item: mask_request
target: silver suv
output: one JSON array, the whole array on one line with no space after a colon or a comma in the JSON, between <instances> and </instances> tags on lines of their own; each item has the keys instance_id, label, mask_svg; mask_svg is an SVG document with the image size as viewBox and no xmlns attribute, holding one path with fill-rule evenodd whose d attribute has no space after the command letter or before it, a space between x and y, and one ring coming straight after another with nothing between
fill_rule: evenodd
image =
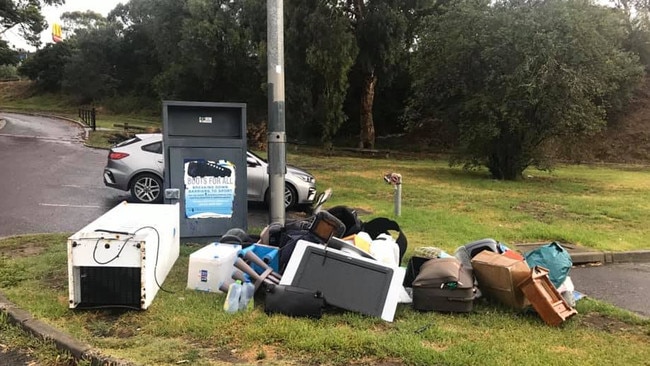
<instances>
[{"instance_id":1,"label":"silver suv","mask_svg":"<svg viewBox=\"0 0 650 366\"><path fill-rule=\"evenodd\" d=\"M164 165L162 135L158 133L152 134L138 134L134 137L117 144L110 149L107 163L103 175L104 184L109 187L131 192L132 197L138 202L145 203L162 202ZM314 176L307 172L295 167L287 166L287 173L285 177L285 187L284 202L287 209L294 208L299 205L312 205L316 195L316 184ZM269 179L266 161L248 150L247 155L247 197L248 201L269 203Z\"/></svg>"}]
</instances>

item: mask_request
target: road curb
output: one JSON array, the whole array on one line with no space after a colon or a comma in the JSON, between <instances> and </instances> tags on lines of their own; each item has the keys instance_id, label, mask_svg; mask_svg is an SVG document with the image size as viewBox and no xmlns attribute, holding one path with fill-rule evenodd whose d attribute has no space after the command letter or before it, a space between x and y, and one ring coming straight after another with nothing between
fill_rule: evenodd
<instances>
[{"instance_id":1,"label":"road curb","mask_svg":"<svg viewBox=\"0 0 650 366\"><path fill-rule=\"evenodd\" d=\"M645 263L650 262L650 250L634 250L636 251L616 252L609 251L597 252L585 252L571 253L571 258L574 264L582 264L599 262L604 264L625 263Z\"/></svg>"},{"instance_id":2,"label":"road curb","mask_svg":"<svg viewBox=\"0 0 650 366\"><path fill-rule=\"evenodd\" d=\"M93 365L122 366L134 366L129 362L103 356L89 345L81 342L75 339L68 334L57 329L39 320L32 317L30 313L18 307L7 299L4 295L0 293L0 312L7 314L8 322L19 327L24 331L46 341L51 341L58 349L69 353L78 360L87 360Z\"/></svg>"}]
</instances>

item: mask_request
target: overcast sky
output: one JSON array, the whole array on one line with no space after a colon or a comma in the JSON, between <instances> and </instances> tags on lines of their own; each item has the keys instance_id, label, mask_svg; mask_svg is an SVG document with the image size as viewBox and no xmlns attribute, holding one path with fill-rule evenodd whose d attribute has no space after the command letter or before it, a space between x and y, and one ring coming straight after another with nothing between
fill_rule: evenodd
<instances>
[{"instance_id":1,"label":"overcast sky","mask_svg":"<svg viewBox=\"0 0 650 366\"><path fill-rule=\"evenodd\" d=\"M42 9L42 13L45 17L49 27L41 34L41 47L48 43L52 43L52 39L51 35L52 29L52 24L57 22L61 24L60 16L65 12L92 10L105 16L120 3L127 3L129 0L66 0L64 5L56 7L50 6L46 6ZM2 34L4 39L17 48L23 48L29 50L35 50L35 48L27 45L25 41L20 38L17 26Z\"/></svg>"}]
</instances>

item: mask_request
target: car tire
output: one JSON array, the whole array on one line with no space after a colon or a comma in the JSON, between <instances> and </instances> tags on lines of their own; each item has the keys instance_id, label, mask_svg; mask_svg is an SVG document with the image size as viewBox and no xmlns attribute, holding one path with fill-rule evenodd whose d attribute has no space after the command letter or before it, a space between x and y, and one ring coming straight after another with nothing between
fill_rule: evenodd
<instances>
[{"instance_id":1,"label":"car tire","mask_svg":"<svg viewBox=\"0 0 650 366\"><path fill-rule=\"evenodd\" d=\"M289 183L285 183L285 193L284 198L285 210L293 209L296 205L298 201L298 194L295 188ZM268 207L270 203L270 188L266 190L264 202Z\"/></svg>"},{"instance_id":2,"label":"car tire","mask_svg":"<svg viewBox=\"0 0 650 366\"><path fill-rule=\"evenodd\" d=\"M294 187L287 183L285 183L285 193L284 197L285 209L293 209L296 205L298 201L298 195L296 190Z\"/></svg>"},{"instance_id":3,"label":"car tire","mask_svg":"<svg viewBox=\"0 0 650 366\"><path fill-rule=\"evenodd\" d=\"M162 194L163 189L162 188L163 183L161 178L154 174L148 173L144 173L136 176L133 180L131 186L131 194L135 201L139 203L157 203L162 202L163 195Z\"/></svg>"}]
</instances>

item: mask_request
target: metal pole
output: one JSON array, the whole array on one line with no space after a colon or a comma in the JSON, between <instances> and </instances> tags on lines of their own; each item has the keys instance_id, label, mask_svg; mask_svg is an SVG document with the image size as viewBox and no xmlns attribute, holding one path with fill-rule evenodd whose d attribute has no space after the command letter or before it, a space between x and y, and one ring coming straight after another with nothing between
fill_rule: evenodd
<instances>
[{"instance_id":1,"label":"metal pole","mask_svg":"<svg viewBox=\"0 0 650 366\"><path fill-rule=\"evenodd\" d=\"M402 178L401 174L396 173L386 173L383 178L385 182L392 185L394 190L394 212L395 216L401 216L401 204L402 182Z\"/></svg>"},{"instance_id":2,"label":"metal pole","mask_svg":"<svg viewBox=\"0 0 650 366\"><path fill-rule=\"evenodd\" d=\"M397 217L401 216L401 198L402 186L401 182L395 185L394 200L394 212Z\"/></svg>"},{"instance_id":3,"label":"metal pole","mask_svg":"<svg viewBox=\"0 0 650 366\"><path fill-rule=\"evenodd\" d=\"M285 187L286 159L285 110L284 79L284 69L283 18L283 0L267 0L267 56L268 90L268 153L270 188L269 217L270 223L276 222L284 225L285 221L284 193Z\"/></svg>"}]
</instances>

